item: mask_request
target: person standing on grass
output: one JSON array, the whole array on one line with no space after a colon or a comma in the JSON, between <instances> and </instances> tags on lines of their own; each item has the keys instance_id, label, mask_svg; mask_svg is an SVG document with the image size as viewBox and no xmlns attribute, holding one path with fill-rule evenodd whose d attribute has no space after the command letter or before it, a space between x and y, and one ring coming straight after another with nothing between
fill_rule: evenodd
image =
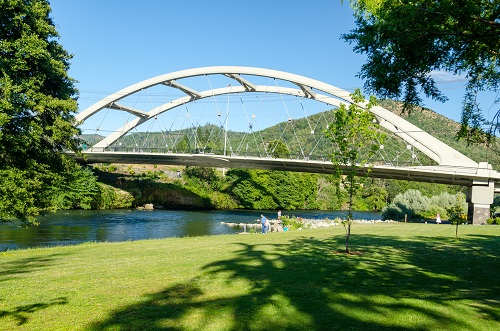
<instances>
[{"instance_id":1,"label":"person standing on grass","mask_svg":"<svg viewBox=\"0 0 500 331\"><path fill-rule=\"evenodd\" d=\"M436 224L440 224L441 222L441 218L439 212L436 217Z\"/></svg>"},{"instance_id":2,"label":"person standing on grass","mask_svg":"<svg viewBox=\"0 0 500 331\"><path fill-rule=\"evenodd\" d=\"M277 218L280 223L281 219L281 210L278 210L277 217Z\"/></svg>"},{"instance_id":3,"label":"person standing on grass","mask_svg":"<svg viewBox=\"0 0 500 331\"><path fill-rule=\"evenodd\" d=\"M269 221L262 213L261 215L261 219L260 221L262 225L262 232L260 233L267 233L269 228Z\"/></svg>"}]
</instances>

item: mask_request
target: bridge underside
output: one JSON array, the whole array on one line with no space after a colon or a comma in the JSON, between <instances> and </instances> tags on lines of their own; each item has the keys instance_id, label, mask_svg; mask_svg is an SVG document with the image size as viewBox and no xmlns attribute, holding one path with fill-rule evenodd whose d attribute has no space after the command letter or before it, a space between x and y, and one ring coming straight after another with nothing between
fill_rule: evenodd
<instances>
[{"instance_id":1,"label":"bridge underside","mask_svg":"<svg viewBox=\"0 0 500 331\"><path fill-rule=\"evenodd\" d=\"M199 166L225 168L240 168L287 171L332 174L334 169L331 162L295 160L270 158L242 157L199 154L178 154L148 153L116 152L88 152L81 156L73 156L81 163L153 164L164 165ZM464 186L471 186L476 182L489 180L488 173L478 173L477 168L469 168L465 167L458 169L456 167L436 166L399 167L379 165L361 168L358 175L366 175L370 177L388 179L406 180Z\"/></svg>"}]
</instances>

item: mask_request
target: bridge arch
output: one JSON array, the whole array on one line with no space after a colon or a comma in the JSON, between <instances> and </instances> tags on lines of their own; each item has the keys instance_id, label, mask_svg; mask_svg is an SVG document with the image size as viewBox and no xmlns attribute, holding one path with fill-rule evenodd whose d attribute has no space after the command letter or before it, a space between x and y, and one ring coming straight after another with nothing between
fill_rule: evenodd
<instances>
[{"instance_id":1,"label":"bridge arch","mask_svg":"<svg viewBox=\"0 0 500 331\"><path fill-rule=\"evenodd\" d=\"M281 71L260 68L232 66L216 66L183 70L155 77L139 82L114 93L97 102L75 116L80 125L94 115L106 109L128 113L134 117L120 128L113 131L84 151L85 158L80 155L73 156L82 162L95 163L139 163L247 168L324 173L332 173L332 164L329 160L309 159L307 152L299 154L303 159L288 159L236 154L226 155L225 146L223 155L209 153L205 154L161 153L153 152L145 153L141 151L123 152L114 150L117 141L138 126L174 109L211 97L244 93L268 93L293 96L316 101L335 107L353 102L348 92L332 85L306 77ZM500 193L500 175L486 162L475 162L429 134L383 107L378 106L369 108L381 126L406 142L408 147L417 149L434 161L438 165L424 166L395 166L391 164L374 164L369 170L361 168L359 173L381 178L411 180L468 186L467 200L469 204L468 219L475 224L483 224L488 216L494 193ZM120 103L122 99L153 87L165 85L180 92L181 96L146 111ZM224 87L204 89L193 88L179 81L185 79L212 75L222 75L232 83ZM260 85L256 83L260 77L287 82L289 86ZM366 101L358 105L363 108L366 106Z\"/></svg>"},{"instance_id":2,"label":"bridge arch","mask_svg":"<svg viewBox=\"0 0 500 331\"><path fill-rule=\"evenodd\" d=\"M137 117L91 147L91 151L102 151L139 125L150 120L163 113L182 105L202 99L220 95L251 92L256 92L286 94L318 101L336 107L343 103L349 104L353 102L349 92L329 84L303 76L281 71L261 68L233 66L217 66L183 70L154 77L134 84L112 94L97 102L81 112L75 117L80 124L93 115L107 108L127 112ZM377 119L380 125L429 157L441 166L453 166L477 168L479 164L395 114L379 105L370 109ZM165 85L182 91L185 95L148 111L144 111L133 107L120 105L119 101L124 98L137 92L158 85ZM236 86L230 86L200 91L179 83L180 79L208 75L223 75L236 82ZM264 85L257 85L249 79L255 76L266 77L290 82L294 87L283 87ZM361 103L360 108L365 106Z\"/></svg>"}]
</instances>

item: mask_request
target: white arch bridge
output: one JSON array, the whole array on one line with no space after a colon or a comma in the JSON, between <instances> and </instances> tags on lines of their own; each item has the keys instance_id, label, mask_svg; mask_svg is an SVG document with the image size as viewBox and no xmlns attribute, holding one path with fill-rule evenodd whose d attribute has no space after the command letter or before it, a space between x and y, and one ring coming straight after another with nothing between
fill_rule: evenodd
<instances>
[{"instance_id":1,"label":"white arch bridge","mask_svg":"<svg viewBox=\"0 0 500 331\"><path fill-rule=\"evenodd\" d=\"M84 157L74 156L82 162L104 163L192 165L230 168L235 167L322 173L331 173L333 169L329 155L335 144L326 138L323 132L332 120L332 110L340 105L353 103L349 92L317 80L281 71L249 67L218 66L192 69L175 72L148 79L125 88L100 100L77 115L84 141ZM475 224L485 223L495 193L500 192L500 175L486 162L475 162L409 122L383 107L377 106L370 109L381 127L386 131L388 139L383 143L377 156L371 159L368 176L459 185L468 186L469 220ZM368 172L368 167L360 169L360 174Z\"/></svg>"}]
</instances>

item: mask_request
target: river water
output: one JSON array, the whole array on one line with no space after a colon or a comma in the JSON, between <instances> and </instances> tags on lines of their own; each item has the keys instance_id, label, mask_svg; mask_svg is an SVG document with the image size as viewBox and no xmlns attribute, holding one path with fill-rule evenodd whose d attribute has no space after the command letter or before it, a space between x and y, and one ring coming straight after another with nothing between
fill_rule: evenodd
<instances>
[{"instance_id":1,"label":"river water","mask_svg":"<svg viewBox=\"0 0 500 331\"><path fill-rule=\"evenodd\" d=\"M128 210L74 210L52 213L39 219L40 225L23 228L16 223L0 223L0 251L19 249L75 244L86 242L115 242L159 238L234 234L242 232L242 228L234 228L220 223L223 222L246 223L255 223L262 212L270 219L276 219L276 211L183 211L161 210L148 211ZM346 216L346 212L340 211L283 211L283 215L295 216L312 219L333 219ZM354 212L354 219L376 220L381 218L381 214L373 212Z\"/></svg>"}]
</instances>

